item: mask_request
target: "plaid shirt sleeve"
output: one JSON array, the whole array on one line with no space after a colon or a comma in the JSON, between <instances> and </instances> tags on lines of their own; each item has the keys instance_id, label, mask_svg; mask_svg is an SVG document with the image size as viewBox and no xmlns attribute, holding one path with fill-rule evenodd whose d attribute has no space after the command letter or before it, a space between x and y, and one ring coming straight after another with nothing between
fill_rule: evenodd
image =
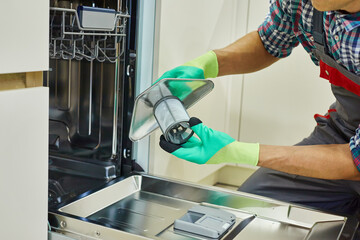
<instances>
[{"instance_id":1,"label":"plaid shirt sleeve","mask_svg":"<svg viewBox=\"0 0 360 240\"><path fill-rule=\"evenodd\" d=\"M291 0L270 0L270 11L266 18L264 22L259 26L258 31L260 37L266 50L272 55L279 58L283 58L289 56L293 48L297 46L299 42L295 35L293 31L293 25L291 15Z\"/></svg>"},{"instance_id":2,"label":"plaid shirt sleeve","mask_svg":"<svg viewBox=\"0 0 360 240\"><path fill-rule=\"evenodd\" d=\"M360 171L360 124L356 131L356 133L350 140L350 148L354 162L358 170Z\"/></svg>"}]
</instances>

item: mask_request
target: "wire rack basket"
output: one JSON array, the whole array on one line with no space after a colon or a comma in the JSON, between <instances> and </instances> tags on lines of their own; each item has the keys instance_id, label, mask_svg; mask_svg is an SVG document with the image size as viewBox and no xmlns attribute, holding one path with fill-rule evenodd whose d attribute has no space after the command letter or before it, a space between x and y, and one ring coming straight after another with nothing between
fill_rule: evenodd
<instances>
[{"instance_id":1,"label":"wire rack basket","mask_svg":"<svg viewBox=\"0 0 360 240\"><path fill-rule=\"evenodd\" d=\"M100 28L85 28L81 26L78 10L73 9L50 7L50 42L49 46L50 54L50 58L57 59L73 59L80 60L85 59L89 61L96 60L100 62L104 62L107 61L113 63L123 55L125 48L126 26L127 21L130 15L121 13L116 13L114 19L114 23L113 27L104 29Z\"/></svg>"}]
</instances>

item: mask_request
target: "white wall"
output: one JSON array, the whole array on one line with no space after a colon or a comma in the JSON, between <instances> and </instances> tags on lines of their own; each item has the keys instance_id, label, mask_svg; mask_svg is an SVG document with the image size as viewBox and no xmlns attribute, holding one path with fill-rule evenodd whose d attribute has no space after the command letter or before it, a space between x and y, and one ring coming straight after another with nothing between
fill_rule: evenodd
<instances>
[{"instance_id":1,"label":"white wall","mask_svg":"<svg viewBox=\"0 0 360 240\"><path fill-rule=\"evenodd\" d=\"M207 125L217 130L226 132L233 137L242 141L290 145L295 143L307 136L315 125L312 115L317 112L326 112L328 106L333 100L328 82L318 79L318 70L302 48L298 47L288 59L280 61L268 69L253 74L222 77L215 79L215 89L200 102L189 111L190 116L197 116ZM253 0L245 1L229 0L225 1L209 0L163 0L157 2L161 4L160 14L158 64L154 72L162 73L198 56L209 50L223 47L234 41L248 32L255 30L262 22L268 11L268 0ZM157 143L161 132L157 131L151 139L150 173L193 181L198 181L220 167L218 166L200 166L175 158L161 150Z\"/></svg>"},{"instance_id":2,"label":"white wall","mask_svg":"<svg viewBox=\"0 0 360 240\"><path fill-rule=\"evenodd\" d=\"M161 9L161 14L159 36L158 68L156 70L160 75L166 71L182 64L214 48L220 48L230 43L235 40L240 36L245 34L246 26L246 22L247 2L234 0L221 1L215 0L164 0L159 2ZM241 82L241 76L230 76L215 79L215 89L207 96L189 111L190 116L195 116L201 119L205 124L218 130L226 132L236 138L238 138L240 111L239 113L240 102ZM191 181L197 181L219 168L217 165L208 165L200 166L178 159L163 151L158 145L158 141L160 134L158 130L151 142L150 173L184 179ZM232 91L232 89L237 89L237 91Z\"/></svg>"},{"instance_id":3,"label":"white wall","mask_svg":"<svg viewBox=\"0 0 360 240\"><path fill-rule=\"evenodd\" d=\"M244 87L241 111L240 141L259 142L264 144L283 145L292 145L300 141L311 133L316 124L313 118L314 113L318 113L322 114L327 112L328 106L335 100L331 93L329 81L319 78L319 68L314 65L305 50L299 45L288 58L279 61L269 68L256 73L250 74L244 76ZM249 29L255 29L263 20L268 11L268 0L249 0Z\"/></svg>"}]
</instances>

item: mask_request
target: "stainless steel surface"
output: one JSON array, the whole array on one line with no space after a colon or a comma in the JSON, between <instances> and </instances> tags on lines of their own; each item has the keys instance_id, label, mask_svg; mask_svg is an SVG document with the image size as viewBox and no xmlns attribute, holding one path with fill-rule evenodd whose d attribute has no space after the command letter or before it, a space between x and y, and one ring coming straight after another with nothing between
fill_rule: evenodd
<instances>
[{"instance_id":1,"label":"stainless steel surface","mask_svg":"<svg viewBox=\"0 0 360 240\"><path fill-rule=\"evenodd\" d=\"M97 178L110 179L115 177L116 173L115 164L109 160L115 159L118 140L117 128L122 126L118 126L118 115L123 103L117 103L121 100L120 91L117 91L119 84L119 75L121 76L123 65L122 63L117 64L106 62L68 60L56 59L50 59L50 66L52 71L48 72L45 78L50 89L50 140L50 153L52 160L50 165L50 169L73 174L89 176Z\"/></svg>"},{"instance_id":2,"label":"stainless steel surface","mask_svg":"<svg viewBox=\"0 0 360 240\"><path fill-rule=\"evenodd\" d=\"M116 177L116 168L115 164L109 163L102 164L101 160L97 163L89 161L83 160L85 161L75 160L68 158L59 158L55 156L52 156L50 161L51 165L49 166L50 170L80 176L89 176L96 179L108 179L106 180L112 179Z\"/></svg>"},{"instance_id":3,"label":"stainless steel surface","mask_svg":"<svg viewBox=\"0 0 360 240\"><path fill-rule=\"evenodd\" d=\"M343 226L343 224L339 221L329 221L327 222L319 222L315 223L306 237L306 240L325 240L329 239L333 236L335 236L342 230Z\"/></svg>"},{"instance_id":4,"label":"stainless steel surface","mask_svg":"<svg viewBox=\"0 0 360 240\"><path fill-rule=\"evenodd\" d=\"M131 167L123 167L123 163L131 159L131 141L127 138L129 129L133 99L133 86L128 87L128 82L134 83L124 73L125 66L129 64L126 53L131 49L131 44L125 44L125 39L131 41L136 37L126 33L135 29L135 23L130 28L130 22L129 16L120 15L131 11L130 2L126 0L96 2L104 8L116 9L117 15L113 32L99 29L95 32L79 28L75 10L53 8L50 12L50 27L51 43L66 44L56 50L62 51L68 48L75 51L75 57L68 55L66 57L53 55L50 59L50 71L44 74L44 83L49 87L50 95L50 114L49 143L50 147L48 208L53 208L90 190L97 189L105 183L130 171ZM99 52L105 51L109 59L105 57L95 57L94 53L88 58L77 54L85 45ZM92 3L88 1L77 1L67 1L85 6ZM127 149L126 156L122 157L124 149ZM75 36L70 36L66 32L72 32ZM131 60L135 63L135 58Z\"/></svg>"},{"instance_id":5,"label":"stainless steel surface","mask_svg":"<svg viewBox=\"0 0 360 240\"><path fill-rule=\"evenodd\" d=\"M54 232L50 232L49 230L48 235L48 240L74 240L74 238L71 238L62 234L61 234Z\"/></svg>"},{"instance_id":6,"label":"stainless steel surface","mask_svg":"<svg viewBox=\"0 0 360 240\"><path fill-rule=\"evenodd\" d=\"M93 149L101 147L105 133L103 128L108 128L112 130L112 125L114 102L115 95L107 89L114 89L117 80L115 76L116 72L122 69L117 69L115 64L83 61L55 60L50 60L50 65L52 70L49 74L48 79L50 90L50 124L58 126L49 126L53 131L59 130L60 140L60 144L59 149L62 149L62 141L66 141L75 146L86 149ZM65 133L65 137L60 135Z\"/></svg>"},{"instance_id":7,"label":"stainless steel surface","mask_svg":"<svg viewBox=\"0 0 360 240\"><path fill-rule=\"evenodd\" d=\"M305 208L245 193L223 190L149 176L142 175L130 177L69 204L61 208L56 212L50 212L52 228L62 233L93 237L99 232L102 239L113 239L117 237L121 239L205 239L198 236L176 232L173 228L174 220L181 217L193 206L200 205L215 207L233 213L236 217L236 222L233 228L222 238L225 239L245 219L255 215L255 218L238 233L235 239L265 239L270 240L305 239L309 240L320 239L332 240L339 239L351 239L359 223L354 219ZM60 221L66 221L66 227L61 227Z\"/></svg>"},{"instance_id":8,"label":"stainless steel surface","mask_svg":"<svg viewBox=\"0 0 360 240\"><path fill-rule=\"evenodd\" d=\"M50 19L50 52L52 53L50 61L50 70L45 77L46 82L50 89L50 169L59 172L80 175L100 179L112 179L119 175L120 160L122 152L117 144L122 144L123 128L129 129L122 122L127 113L123 108L132 100L125 97L125 92L132 92L132 89L124 89L125 49L126 24L129 18L127 1L104 1L101 7L116 10L116 17L114 21L112 30L96 29L83 29L80 25L77 11L73 9L52 7ZM81 1L83 7L90 2ZM77 0L71 3L80 4Z\"/></svg>"},{"instance_id":9,"label":"stainless steel surface","mask_svg":"<svg viewBox=\"0 0 360 240\"><path fill-rule=\"evenodd\" d=\"M102 189L94 194L89 195L84 198L69 204L59 209L58 211L82 217L86 217L99 211L105 207L115 203L121 199L126 197L139 191L141 186L142 176L133 176L135 177L130 177L118 183L112 185L106 188Z\"/></svg>"},{"instance_id":10,"label":"stainless steel surface","mask_svg":"<svg viewBox=\"0 0 360 240\"><path fill-rule=\"evenodd\" d=\"M251 239L284 240L303 240L306 236L309 230L310 229L302 228L297 226L271 220L263 219L257 217L237 235L234 239ZM329 237L328 240L333 239L337 239L337 235Z\"/></svg>"},{"instance_id":11,"label":"stainless steel surface","mask_svg":"<svg viewBox=\"0 0 360 240\"><path fill-rule=\"evenodd\" d=\"M155 27L160 25L160 1L156 0L148 0L146 1L138 1L137 9L138 15L137 22L138 26L136 30L137 38L136 55L137 57L135 71L135 84L134 88L136 96L142 92L151 85L152 79L157 79L159 75L157 71L158 67L157 61L159 52L158 49L159 27ZM150 137L145 137L140 141L133 144L132 159L136 159L137 163L143 168L145 172L149 172L150 141Z\"/></svg>"},{"instance_id":12,"label":"stainless steel surface","mask_svg":"<svg viewBox=\"0 0 360 240\"><path fill-rule=\"evenodd\" d=\"M162 79L139 95L135 101L129 136L130 140L137 141L148 135L159 127L159 126L154 116L154 107L161 98L174 96L181 100L186 110L193 105L210 92L214 86L213 82L209 80L193 79Z\"/></svg>"}]
</instances>

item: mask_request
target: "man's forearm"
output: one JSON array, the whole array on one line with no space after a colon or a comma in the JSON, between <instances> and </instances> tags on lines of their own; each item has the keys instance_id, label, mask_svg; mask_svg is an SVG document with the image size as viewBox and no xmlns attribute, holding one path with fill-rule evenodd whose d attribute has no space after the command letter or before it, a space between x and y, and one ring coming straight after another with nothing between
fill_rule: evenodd
<instances>
[{"instance_id":1,"label":"man's forearm","mask_svg":"<svg viewBox=\"0 0 360 240\"><path fill-rule=\"evenodd\" d=\"M228 75L235 74L240 74L254 72L262 69L270 65L280 59L270 55L264 47L260 38L257 31L253 31L255 32L251 32L235 42L226 47L222 49L214 50L217 56L218 63L219 67L219 72L218 76Z\"/></svg>"},{"instance_id":2,"label":"man's forearm","mask_svg":"<svg viewBox=\"0 0 360 240\"><path fill-rule=\"evenodd\" d=\"M299 146L275 146L261 145L260 147L259 166L293 174L316 178L333 179L360 180L360 174L353 161L351 153L348 144L333 144L331 145L321 145Z\"/></svg>"}]
</instances>

